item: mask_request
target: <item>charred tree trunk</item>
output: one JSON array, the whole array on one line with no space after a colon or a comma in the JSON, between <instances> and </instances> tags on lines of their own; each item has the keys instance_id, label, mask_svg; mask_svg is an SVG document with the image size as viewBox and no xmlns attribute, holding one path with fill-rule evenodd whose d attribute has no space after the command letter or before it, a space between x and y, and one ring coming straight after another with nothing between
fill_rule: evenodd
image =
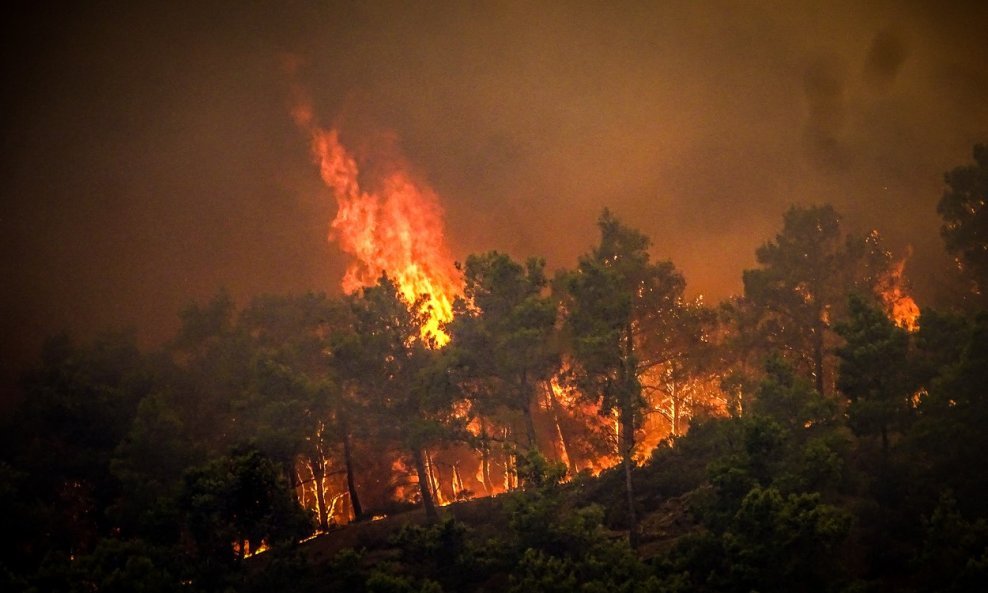
<instances>
[{"instance_id":1,"label":"charred tree trunk","mask_svg":"<svg viewBox=\"0 0 988 593\"><path fill-rule=\"evenodd\" d=\"M636 549L639 541L638 528L633 481L633 454L635 443L635 410L639 393L637 385L637 364L634 357L634 335L630 322L626 328L624 359L622 363L621 394L620 424L621 432L619 440L624 468L628 507L629 543L632 549Z\"/></svg>"},{"instance_id":2,"label":"charred tree trunk","mask_svg":"<svg viewBox=\"0 0 988 593\"><path fill-rule=\"evenodd\" d=\"M621 427L620 444L622 460L624 467L625 479L628 507L629 543L633 549L638 547L638 528L632 472L633 468L633 452L635 443L634 436L634 425L633 410L629 404L621 408Z\"/></svg>"},{"instance_id":3,"label":"charred tree trunk","mask_svg":"<svg viewBox=\"0 0 988 593\"><path fill-rule=\"evenodd\" d=\"M348 429L344 426L343 435L343 446L347 488L350 501L354 516L354 521L360 521L363 517L362 508L359 499L355 483L351 445L351 437Z\"/></svg>"},{"instance_id":4,"label":"charred tree trunk","mask_svg":"<svg viewBox=\"0 0 988 593\"><path fill-rule=\"evenodd\" d=\"M576 463L573 457L570 453L570 445L560 422L561 412L561 405L555 395L550 385L547 389L547 394L553 415L553 419L557 432L561 447L565 455L567 467L571 475L576 475L577 471Z\"/></svg>"},{"instance_id":5,"label":"charred tree trunk","mask_svg":"<svg viewBox=\"0 0 988 593\"><path fill-rule=\"evenodd\" d=\"M325 498L324 484L325 470L325 462L320 453L316 453L315 457L310 457L310 466L316 491L317 508L318 514L319 529L322 531L328 531L328 515Z\"/></svg>"},{"instance_id":6,"label":"charred tree trunk","mask_svg":"<svg viewBox=\"0 0 988 593\"><path fill-rule=\"evenodd\" d=\"M521 379L519 398L519 402L523 415L528 443L529 450L538 448L536 432L534 422L531 411L532 400L531 393L527 380L527 374L523 373Z\"/></svg>"},{"instance_id":7,"label":"charred tree trunk","mask_svg":"<svg viewBox=\"0 0 988 593\"><path fill-rule=\"evenodd\" d=\"M466 490L460 472L458 463L454 462L451 468L451 478L452 500L460 500Z\"/></svg>"},{"instance_id":8,"label":"charred tree trunk","mask_svg":"<svg viewBox=\"0 0 988 593\"><path fill-rule=\"evenodd\" d=\"M530 398L522 397L521 405L526 433L528 447L530 450L537 449L536 431L535 430L534 422L531 411L531 403Z\"/></svg>"},{"instance_id":9,"label":"charred tree trunk","mask_svg":"<svg viewBox=\"0 0 988 593\"><path fill-rule=\"evenodd\" d=\"M421 496L427 519L431 522L438 520L438 515L432 494L431 487L431 476L427 470L423 453L421 448L415 447L413 450L413 458L418 478Z\"/></svg>"},{"instance_id":10,"label":"charred tree trunk","mask_svg":"<svg viewBox=\"0 0 988 593\"><path fill-rule=\"evenodd\" d=\"M679 436L680 407L679 394L674 381L672 384L672 395L671 400L672 407L671 430L671 435L674 437Z\"/></svg>"},{"instance_id":11,"label":"charred tree trunk","mask_svg":"<svg viewBox=\"0 0 988 593\"><path fill-rule=\"evenodd\" d=\"M441 485L442 477L439 469L436 465L430 451L426 448L425 453L425 459L426 467L429 477L429 481L434 501L441 505L444 498L441 491Z\"/></svg>"},{"instance_id":12,"label":"charred tree trunk","mask_svg":"<svg viewBox=\"0 0 988 593\"><path fill-rule=\"evenodd\" d=\"M493 494L493 485L490 473L490 445L485 422L481 416L480 422L481 432L481 464L483 485L489 497Z\"/></svg>"}]
</instances>

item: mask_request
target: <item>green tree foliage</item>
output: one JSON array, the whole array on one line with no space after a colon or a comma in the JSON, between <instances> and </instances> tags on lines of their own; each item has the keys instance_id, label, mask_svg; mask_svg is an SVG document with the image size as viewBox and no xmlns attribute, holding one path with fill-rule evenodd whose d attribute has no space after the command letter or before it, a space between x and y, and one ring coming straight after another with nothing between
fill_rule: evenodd
<instances>
[{"instance_id":1,"label":"green tree foliage","mask_svg":"<svg viewBox=\"0 0 988 593\"><path fill-rule=\"evenodd\" d=\"M849 316L846 322L836 327L846 344L837 350L840 361L839 389L851 401L848 413L851 426L858 434L880 434L883 454L888 454L890 431L904 426L911 416L913 395L918 387L909 358L909 333L891 321L883 312L857 295L852 295L849 304Z\"/></svg>"},{"instance_id":2,"label":"green tree foliage","mask_svg":"<svg viewBox=\"0 0 988 593\"><path fill-rule=\"evenodd\" d=\"M916 562L921 582L928 590L955 593L977 590L982 587L988 578L988 522L983 516L975 521L969 521L962 516L957 506L957 502L951 491L947 490L941 496L934 511L924 520L925 532L921 550Z\"/></svg>"},{"instance_id":3,"label":"green tree foliage","mask_svg":"<svg viewBox=\"0 0 988 593\"><path fill-rule=\"evenodd\" d=\"M111 593L165 593L180 590L185 575L176 557L169 555L169 550L149 545L139 540L119 540L112 537L101 540L91 552L74 558L58 555L48 556L42 568L33 580L32 587L27 591L62 591L68 593L82 593L96 591Z\"/></svg>"},{"instance_id":4,"label":"green tree foliage","mask_svg":"<svg viewBox=\"0 0 988 593\"><path fill-rule=\"evenodd\" d=\"M699 303L684 303L682 278L669 262L651 262L646 237L603 212L600 243L570 272L560 274L550 302L541 260L520 264L496 252L470 257L464 268L466 290L444 351L422 335L421 303L408 305L389 279L340 300L313 294L256 299L238 314L228 294L184 310L177 339L151 356L140 352L127 334L109 334L81 346L60 336L47 342L39 368L24 377L24 403L4 421L0 454L0 589L35 591L467 591L697 592L718 591L973 591L988 575L988 431L988 317L924 310L918 333L910 334L888 321L873 299L876 280L889 270L876 236L847 239L832 208L790 209L781 233L758 252L760 268L745 273L745 295L722 307L719 326ZM360 515L353 467L362 467L361 484L404 482L412 466L427 514L437 518L427 457L449 441L466 440L466 412L525 422L529 445L540 435L521 417L534 406L535 388L558 370L557 339L569 361L568 383L617 423L622 466L598 476L573 475L532 447L519 449L516 466L522 489L449 509L446 520L422 522L418 513L362 525L295 547L316 526L329 527L327 502L319 499L315 518L296 502L298 468L310 467L313 482L346 470L354 511ZM672 408L666 410L676 438L663 441L643 468L630 462L647 401L665 407L662 392L705 372L723 372L717 354L727 358L738 397L730 417L699 416L686 433ZM320 559L347 540L369 548ZM974 174L959 172L950 186L960 192ZM248 560L241 554L266 542L273 549ZM628 529L641 546L633 547L610 527ZM828 367L832 347L840 366Z\"/></svg>"},{"instance_id":5,"label":"green tree foliage","mask_svg":"<svg viewBox=\"0 0 988 593\"><path fill-rule=\"evenodd\" d=\"M233 329L235 310L235 304L226 290L221 290L214 298L204 305L193 303L183 309L180 313L181 327L174 342L175 347L185 350L193 350L200 349L222 336L227 334Z\"/></svg>"},{"instance_id":6,"label":"green tree foliage","mask_svg":"<svg viewBox=\"0 0 988 593\"><path fill-rule=\"evenodd\" d=\"M707 469L712 492L697 499L697 510L710 525L723 527L738 512L745 497L753 488L775 488L784 493L833 492L840 488L844 471L843 457L846 453L846 437L841 433L837 410L832 400L819 394L807 380L797 375L785 361L778 357L769 360L762 380L749 414L723 421L699 434L698 438L715 439L716 447L706 451L711 458Z\"/></svg>"},{"instance_id":7,"label":"green tree foliage","mask_svg":"<svg viewBox=\"0 0 988 593\"><path fill-rule=\"evenodd\" d=\"M527 441L524 445L530 448L538 446L531 409L540 386L554 374L559 366L559 356L555 342L556 307L552 300L543 294L547 285L544 269L544 261L532 258L523 266L504 254L491 252L485 254L469 256L463 268L465 294L454 303L454 317L448 328L452 341L461 386L470 390L474 404L481 413L494 414L499 406L521 414Z\"/></svg>"},{"instance_id":8,"label":"green tree foliage","mask_svg":"<svg viewBox=\"0 0 988 593\"><path fill-rule=\"evenodd\" d=\"M780 357L775 356L768 359L765 364L765 376L761 383L752 406L753 414L770 418L779 423L791 434L799 434L834 424L837 409L833 399L823 397L820 393L815 391L805 379L797 374L789 363Z\"/></svg>"},{"instance_id":9,"label":"green tree foliage","mask_svg":"<svg viewBox=\"0 0 988 593\"><path fill-rule=\"evenodd\" d=\"M720 385L727 398L727 412L733 416L739 416L747 412L750 396L757 388L757 371L763 363L762 359L766 356L766 350L771 341L769 335L769 324L762 323L762 311L749 299L742 296L728 299L722 302L717 309L719 335L716 343L720 353L724 370Z\"/></svg>"},{"instance_id":10,"label":"green tree foliage","mask_svg":"<svg viewBox=\"0 0 988 593\"><path fill-rule=\"evenodd\" d=\"M438 517L425 460L425 449L456 433L451 427L457 422L452 415L452 402L455 395L448 380L447 363L421 332L425 319L420 304L407 304L394 282L383 276L376 286L365 288L359 296L350 299L353 318L351 330L341 335L334 351L344 377L360 378L358 397L363 401L362 412L373 418L378 438L396 443L400 449L411 456L418 478L422 502L428 516L433 519Z\"/></svg>"},{"instance_id":11,"label":"green tree foliage","mask_svg":"<svg viewBox=\"0 0 988 593\"><path fill-rule=\"evenodd\" d=\"M700 486L687 496L688 505L702 527L680 538L659 571L663 583L678 583L678 591L828 591L841 577L837 553L852 527L852 516L845 510L823 501L825 496L833 497L841 485L847 448L841 432L836 407L779 357L768 359L764 377L745 416L714 420L698 426L676 444L687 455L707 459L708 486ZM670 453L663 452L657 459L668 458Z\"/></svg>"},{"instance_id":12,"label":"green tree foliage","mask_svg":"<svg viewBox=\"0 0 988 593\"><path fill-rule=\"evenodd\" d=\"M639 591L654 590L655 585L646 566L634 555L626 540L617 540L607 536L602 526L603 510L598 506L571 508L563 495L560 481L565 474L565 467L550 462L533 450L527 455L522 467L529 487L509 504L509 536L500 549L501 558L510 568L509 592L614 591Z\"/></svg>"},{"instance_id":13,"label":"green tree foliage","mask_svg":"<svg viewBox=\"0 0 988 593\"><path fill-rule=\"evenodd\" d=\"M651 370L644 377L642 387L652 405L650 412L658 412L669 422L670 436L677 437L684 433L686 420L694 416L709 413L715 404L697 396L694 380L710 376L715 376L722 371L723 362L711 339L717 328L717 312L704 306L700 300L687 302L679 297L674 306L655 318L647 328L650 336L647 342L648 352L644 357L645 367Z\"/></svg>"},{"instance_id":14,"label":"green tree foliage","mask_svg":"<svg viewBox=\"0 0 988 593\"><path fill-rule=\"evenodd\" d=\"M119 486L110 469L114 449L126 433L141 401L151 389L153 377L149 367L130 333L103 334L88 345L75 345L65 335L49 339L43 349L41 367L24 378L25 401L9 421L6 432L12 447L4 453L23 474L18 495L37 504L36 545L44 549L83 552L92 549L99 537L111 529L107 511L119 494Z\"/></svg>"},{"instance_id":15,"label":"green tree foliage","mask_svg":"<svg viewBox=\"0 0 988 593\"><path fill-rule=\"evenodd\" d=\"M957 167L945 174L946 189L937 206L937 211L943 220L941 231L947 250L956 256L958 267L971 284L971 291L984 305L988 296L988 206L988 145L978 144L973 147L974 163Z\"/></svg>"},{"instance_id":16,"label":"green tree foliage","mask_svg":"<svg viewBox=\"0 0 988 593\"><path fill-rule=\"evenodd\" d=\"M627 497L630 541L634 547L637 540L637 525L632 473L636 433L644 406L641 376L652 364L648 354L662 351L652 345L663 337L658 330L680 304L685 281L670 261L651 263L648 251L650 241L645 235L624 225L606 209L599 218L600 242L590 253L581 257L577 269L561 278L565 293L566 329L570 339L571 379L587 397L600 402L602 414L616 412L619 418L618 451L624 466Z\"/></svg>"},{"instance_id":17,"label":"green tree foliage","mask_svg":"<svg viewBox=\"0 0 988 593\"><path fill-rule=\"evenodd\" d=\"M186 437L181 416L164 394L152 393L141 401L138 411L129 431L116 448L111 464L113 475L120 481L125 493L112 508L116 521L126 535L140 537L161 545L173 544L179 540L177 500L185 471L205 459L205 453Z\"/></svg>"},{"instance_id":18,"label":"green tree foliage","mask_svg":"<svg viewBox=\"0 0 988 593\"><path fill-rule=\"evenodd\" d=\"M196 550L207 563L207 568L212 568L212 562L222 566L244 555L247 550L257 550L263 545L292 544L311 532L312 518L298 503L291 488L276 465L257 448L247 447L193 469L185 475L179 502L185 525L196 544Z\"/></svg>"},{"instance_id":19,"label":"green tree foliage","mask_svg":"<svg viewBox=\"0 0 988 593\"><path fill-rule=\"evenodd\" d=\"M845 236L841 228L839 214L829 205L808 207L792 207L784 214L783 229L775 238L757 249L756 258L760 267L743 271L744 298L757 312L759 321L753 328L768 347L781 351L804 374L814 379L816 389L821 393L829 392L830 377L827 362L829 345L828 336L833 322L840 320L847 293L855 291L871 295L881 275L886 272L890 262L890 254L882 249L875 233L863 238Z\"/></svg>"},{"instance_id":20,"label":"green tree foliage","mask_svg":"<svg viewBox=\"0 0 988 593\"><path fill-rule=\"evenodd\" d=\"M755 487L746 494L739 509L718 539L716 551L719 562L714 571L703 580L703 573L698 573L700 590L736 591L740 593L754 590L770 592L803 591L825 591L834 579L834 551L847 535L852 521L847 513L821 502L818 494L782 494L777 489Z\"/></svg>"},{"instance_id":21,"label":"green tree foliage","mask_svg":"<svg viewBox=\"0 0 988 593\"><path fill-rule=\"evenodd\" d=\"M210 453L220 454L237 440L233 403L249 388L253 359L253 351L250 335L237 326L235 305L227 293L221 292L205 305L192 304L180 313L182 323L176 338L167 348L172 368L166 369L165 391L173 408L179 410L187 439L198 444Z\"/></svg>"},{"instance_id":22,"label":"green tree foliage","mask_svg":"<svg viewBox=\"0 0 988 593\"><path fill-rule=\"evenodd\" d=\"M945 368L958 362L969 339L970 320L958 313L941 311L934 309L923 309L921 318L922 322L915 336L915 351L913 355L913 362L918 380L922 385L928 387L933 379L939 375Z\"/></svg>"},{"instance_id":23,"label":"green tree foliage","mask_svg":"<svg viewBox=\"0 0 988 593\"><path fill-rule=\"evenodd\" d=\"M236 401L240 439L253 439L284 468L286 475L295 477L294 465L300 460L310 469L315 488L319 528L324 531L329 529L329 511L324 493L329 459L342 456L348 485L349 501L355 517L360 519L362 511L356 485L352 457L348 455L351 445L353 425L352 403L344 395L331 355L333 333L343 331L349 320L343 302L327 299L324 295L308 294L295 297L268 297L257 299L242 313L239 323L252 338L253 360L250 385Z\"/></svg>"},{"instance_id":24,"label":"green tree foliage","mask_svg":"<svg viewBox=\"0 0 988 593\"><path fill-rule=\"evenodd\" d=\"M988 422L988 325L988 314L982 313L971 321L962 336L960 358L945 366L938 377L932 380L927 393L919 402L916 421L907 437L909 449L913 455L919 456L924 472L921 476L922 483L940 489L951 488L962 511L976 517L988 517L988 502L982 494L988 489L988 461L984 453L988 448L988 441L984 428Z\"/></svg>"},{"instance_id":25,"label":"green tree foliage","mask_svg":"<svg viewBox=\"0 0 988 593\"><path fill-rule=\"evenodd\" d=\"M197 444L202 459L220 453L239 442L255 441L278 465L294 484L296 462L311 468L321 529L328 529L329 517L323 482L330 469L326 463L341 450L349 452L352 431L351 404L344 396L332 356L333 336L349 326L348 310L341 301L328 299L320 294L257 297L237 316L228 295L222 293L205 306L193 305L182 312L183 326L170 351L175 362L168 388L162 399L166 407L177 412L183 441ZM361 514L350 456L344 455L351 504L358 518Z\"/></svg>"}]
</instances>

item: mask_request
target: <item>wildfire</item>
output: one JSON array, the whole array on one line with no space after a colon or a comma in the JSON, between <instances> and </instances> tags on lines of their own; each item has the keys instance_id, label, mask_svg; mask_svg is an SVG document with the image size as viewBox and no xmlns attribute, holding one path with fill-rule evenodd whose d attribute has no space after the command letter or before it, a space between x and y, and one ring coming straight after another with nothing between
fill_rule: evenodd
<instances>
[{"instance_id":1,"label":"wildfire","mask_svg":"<svg viewBox=\"0 0 988 593\"><path fill-rule=\"evenodd\" d=\"M916 332L919 328L920 309L912 297L908 295L904 288L904 269L907 258L903 258L892 266L882 283L881 295L888 317L901 327L911 332Z\"/></svg>"},{"instance_id":2,"label":"wildfire","mask_svg":"<svg viewBox=\"0 0 988 593\"><path fill-rule=\"evenodd\" d=\"M421 304L429 318L422 332L439 347L450 341L442 326L452 318L452 301L462 290L460 276L445 244L443 214L438 194L411 174L400 160L367 158L363 150L351 151L342 143L339 129L320 126L306 97L296 86L292 116L296 125L308 135L312 157L326 186L333 192L338 208L328 237L353 258L341 282L347 294L376 284L382 275L392 278L408 302ZM423 479L437 505L442 506L484 494L492 496L520 487L518 471L519 420L498 409L486 415L463 407L455 411L481 445L477 450L465 444L448 444L424 450L424 476L419 476L400 454L391 460L390 473L398 478L384 488L389 499L408 502L420 497L419 479ZM528 409L536 436L534 445L566 466L570 478L582 473L597 474L621 461L614 449L619 432L613 417L600 413L600 404L580 399L574 387L564 384L565 368L543 386L541 397ZM324 507L331 525L350 521L352 511L345 503L348 495L342 474L316 470L299 462L298 495L306 506ZM653 446L670 431L656 416L651 425L643 427L644 437L636 459L642 464ZM677 432L679 417L693 410L692 401L684 413L678 406L672 414L673 433Z\"/></svg>"},{"instance_id":3,"label":"wildfire","mask_svg":"<svg viewBox=\"0 0 988 593\"><path fill-rule=\"evenodd\" d=\"M359 163L340 141L338 130L322 128L315 124L312 109L305 100L298 100L292 112L296 124L310 135L313 158L319 166L322 180L334 193L339 208L331 226L330 240L337 241L341 249L354 257L342 281L342 289L348 293L375 284L384 273L395 281L407 301L413 303L422 297L428 318L423 334L433 338L439 347L449 341L441 326L452 318L452 301L460 291L459 277L444 241L443 213L437 194L428 187L419 183L401 166L393 166L390 172L361 186Z\"/></svg>"},{"instance_id":4,"label":"wildfire","mask_svg":"<svg viewBox=\"0 0 988 593\"><path fill-rule=\"evenodd\" d=\"M562 377L567 373L568 364L564 364L563 368L548 382L544 409L540 415L546 417L540 422L543 432L547 429L554 438L548 439L547 446L554 448L555 458L566 465L571 477L583 470L595 476L621 461L615 449L618 432L613 417L600 413L599 404L581 399L577 390L566 384Z\"/></svg>"}]
</instances>

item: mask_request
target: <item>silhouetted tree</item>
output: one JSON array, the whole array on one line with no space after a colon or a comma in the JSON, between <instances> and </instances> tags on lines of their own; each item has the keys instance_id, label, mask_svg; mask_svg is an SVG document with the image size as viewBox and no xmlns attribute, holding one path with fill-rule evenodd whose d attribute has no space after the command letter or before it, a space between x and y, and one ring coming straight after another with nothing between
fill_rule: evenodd
<instances>
[{"instance_id":1,"label":"silhouetted tree","mask_svg":"<svg viewBox=\"0 0 988 593\"><path fill-rule=\"evenodd\" d=\"M111 460L118 444L128 431L142 399L152 390L153 380L148 363L138 349L131 333L107 333L84 345L77 345L64 335L49 339L43 347L41 367L24 377L25 398L8 423L8 438L13 446L4 456L26 474L20 481L22 495L43 505L36 531L41 549L83 553L91 548L101 535L110 531L113 526L107 511L119 495L120 485L111 471Z\"/></svg>"},{"instance_id":2,"label":"silhouetted tree","mask_svg":"<svg viewBox=\"0 0 988 593\"><path fill-rule=\"evenodd\" d=\"M422 302L408 305L393 281L383 276L376 285L366 288L349 299L353 317L351 331L340 337L335 355L345 373L356 380L357 397L363 400L362 413L373 419L375 431L380 439L397 442L403 451L411 455L418 479L422 502L429 519L437 518L436 505L430 485L431 481L425 460L425 448L442 440L453 420L451 405L454 394L448 382L445 364L438 352L432 349L430 340L421 333L426 318Z\"/></svg>"},{"instance_id":3,"label":"silhouetted tree","mask_svg":"<svg viewBox=\"0 0 988 593\"><path fill-rule=\"evenodd\" d=\"M637 523L632 473L636 433L645 403L642 394L641 376L650 366L648 341L663 337L650 329L679 304L685 281L670 261L651 263L648 251L650 240L638 231L625 226L605 209L597 223L601 234L600 242L591 253L581 257L577 269L560 278L565 291L564 303L566 330L569 336L572 363L569 377L586 396L600 402L602 414L616 413L619 421L618 451L624 465L630 540L633 546L637 544Z\"/></svg>"},{"instance_id":4,"label":"silhouetted tree","mask_svg":"<svg viewBox=\"0 0 988 593\"><path fill-rule=\"evenodd\" d=\"M228 455L191 470L185 475L182 492L179 499L186 526L203 558L224 564L243 556L247 550L256 551L263 545L293 544L310 533L312 528L312 517L299 504L289 483L285 479L278 466L257 448L250 446L236 449Z\"/></svg>"},{"instance_id":5,"label":"silhouetted tree","mask_svg":"<svg viewBox=\"0 0 988 593\"><path fill-rule=\"evenodd\" d=\"M988 205L988 145L978 144L973 147L974 163L957 167L944 174L947 188L937 206L937 211L945 223L941 226L941 233L948 251L956 256L956 262L963 275L971 284L971 290L982 306L988 302Z\"/></svg>"},{"instance_id":6,"label":"silhouetted tree","mask_svg":"<svg viewBox=\"0 0 988 593\"><path fill-rule=\"evenodd\" d=\"M469 256L463 268L464 280L464 295L455 302L453 319L448 328L460 380L470 384L475 407L491 412L499 405L522 415L528 448L537 448L536 430L530 410L540 386L559 369L559 356L554 338L555 334L556 308L552 300L543 294L547 281L543 270L545 262L532 258L523 266L504 254L490 252L485 254Z\"/></svg>"},{"instance_id":7,"label":"silhouetted tree","mask_svg":"<svg viewBox=\"0 0 988 593\"><path fill-rule=\"evenodd\" d=\"M335 457L343 457L351 507L357 519L361 518L362 511L355 483L353 461L349 453L350 443L349 402L345 400L340 384L339 370L334 367L331 354L333 333L344 331L348 322L347 312L341 302L311 293L295 297L269 297L255 300L241 315L240 323L251 336L255 354L250 386L237 403L244 420L239 424L242 438L256 439L266 452L286 468L286 475L295 477L294 465L298 460L311 470L320 529L327 530L329 526L329 511L325 495L328 462Z\"/></svg>"},{"instance_id":8,"label":"silhouetted tree","mask_svg":"<svg viewBox=\"0 0 988 593\"><path fill-rule=\"evenodd\" d=\"M743 276L745 300L759 313L760 321L755 329L813 380L819 393L828 393L827 375L828 337L833 323L839 319L848 293L854 291L871 295L881 275L887 271L892 256L879 245L877 232L863 238L847 236L841 231L839 214L829 205L802 208L794 206L785 213L782 231L772 240L759 247L756 252L759 268L745 270Z\"/></svg>"},{"instance_id":9,"label":"silhouetted tree","mask_svg":"<svg viewBox=\"0 0 988 593\"><path fill-rule=\"evenodd\" d=\"M837 331L846 341L837 351L840 361L838 387L851 403L848 411L850 424L857 434L873 434L877 432L881 437L883 456L888 454L890 430L901 427L910 415L912 398L918 386L909 359L909 333L893 322L879 309L873 306L857 295L851 295L849 303L849 318L837 326Z\"/></svg>"}]
</instances>

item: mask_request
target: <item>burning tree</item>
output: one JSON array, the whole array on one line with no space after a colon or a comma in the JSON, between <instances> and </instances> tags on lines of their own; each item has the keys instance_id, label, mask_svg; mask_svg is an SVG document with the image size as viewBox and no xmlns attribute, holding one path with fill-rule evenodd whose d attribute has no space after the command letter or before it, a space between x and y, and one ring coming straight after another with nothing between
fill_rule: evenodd
<instances>
[{"instance_id":1,"label":"burning tree","mask_svg":"<svg viewBox=\"0 0 988 593\"><path fill-rule=\"evenodd\" d=\"M711 335L716 328L716 313L704 306L700 300L688 302L679 297L673 306L659 312L648 326L647 352L648 368L643 378L643 387L649 402L649 411L658 414L668 425L668 432L657 428L647 432L647 444L653 447L667 434L674 437L684 434L684 422L697 412L723 407L719 400L725 399L719 387L720 367L716 349L711 341Z\"/></svg>"},{"instance_id":2,"label":"burning tree","mask_svg":"<svg viewBox=\"0 0 988 593\"><path fill-rule=\"evenodd\" d=\"M234 553L242 557L249 552L256 552L261 546L278 542L294 542L311 532L311 518L300 506L282 482L284 478L274 463L259 450L252 448L241 448L186 473L179 503L187 527L204 559L227 560Z\"/></svg>"},{"instance_id":3,"label":"burning tree","mask_svg":"<svg viewBox=\"0 0 988 593\"><path fill-rule=\"evenodd\" d=\"M580 259L578 268L560 279L565 290L564 305L571 360L569 379L589 398L599 403L601 413L617 415L617 448L624 467L628 505L629 539L633 546L637 544L637 526L632 471L637 429L641 421L645 402L642 391L642 376L652 365L649 355L649 341L657 336L648 330L677 306L686 283L670 261L651 263L648 251L650 240L638 231L624 226L606 208L598 221L601 236L599 245Z\"/></svg>"},{"instance_id":4,"label":"burning tree","mask_svg":"<svg viewBox=\"0 0 988 593\"><path fill-rule=\"evenodd\" d=\"M543 261L532 258L523 266L504 254L492 252L481 255L470 255L463 269L465 280L464 298L458 298L454 305L455 316L449 327L461 386L471 392L473 409L486 416L494 416L500 408L522 415L527 448L537 448L538 441L531 410L541 389L559 368L559 356L555 342L556 307L552 300L543 294L547 284Z\"/></svg>"},{"instance_id":5,"label":"burning tree","mask_svg":"<svg viewBox=\"0 0 988 593\"><path fill-rule=\"evenodd\" d=\"M804 375L812 378L818 392L822 394L832 392L832 347L835 341L832 324L843 317L848 293L855 292L869 296L879 303L883 302L882 288L887 285L893 264L890 253L882 247L877 231L862 237L844 234L839 215L830 205L808 207L792 207L784 214L783 230L756 250L756 258L761 267L743 271L745 315L754 315L754 319L743 320L740 309L733 318L759 337L762 348L781 351Z\"/></svg>"},{"instance_id":6,"label":"burning tree","mask_svg":"<svg viewBox=\"0 0 988 593\"><path fill-rule=\"evenodd\" d=\"M362 413L372 420L377 439L383 443L392 443L412 458L422 502L429 518L437 516L431 473L426 463L426 448L442 441L454 420L452 416L453 390L448 386L440 352L430 347L433 342L421 331L427 320L423 299L411 304L405 301L395 283L385 276L375 286L367 288L349 298L353 316L351 331L340 339L335 356L356 376L360 377L359 395L363 401Z\"/></svg>"},{"instance_id":7,"label":"burning tree","mask_svg":"<svg viewBox=\"0 0 988 593\"><path fill-rule=\"evenodd\" d=\"M383 273L390 277L408 303L424 300L427 305L422 325L423 332L442 346L449 340L441 327L452 317L452 302L459 290L457 273L445 243L443 213L438 196L429 186L416 180L404 162L378 163L379 169L387 171L368 182L360 177L360 163L340 141L338 129L323 129L317 125L311 106L301 97L293 112L296 124L310 135L312 156L319 168L323 182L333 191L339 209L331 225L330 239L337 241L341 249L354 257L342 281L343 290L350 295L361 288L374 286Z\"/></svg>"}]
</instances>

